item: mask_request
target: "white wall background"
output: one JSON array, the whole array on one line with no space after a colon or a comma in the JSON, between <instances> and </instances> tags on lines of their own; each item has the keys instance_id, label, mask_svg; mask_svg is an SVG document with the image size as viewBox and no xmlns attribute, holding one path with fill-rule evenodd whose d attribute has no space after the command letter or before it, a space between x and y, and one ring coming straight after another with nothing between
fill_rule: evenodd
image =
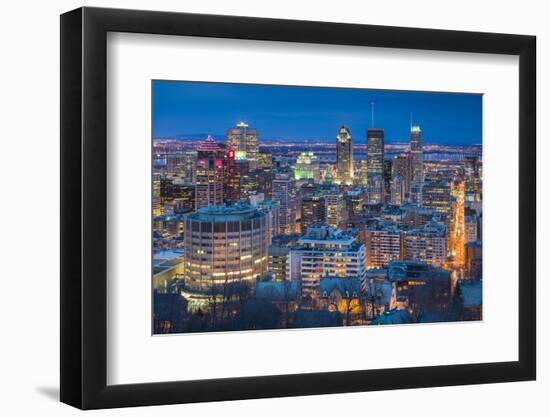
<instances>
[{"instance_id":1,"label":"white wall background","mask_svg":"<svg viewBox=\"0 0 550 417\"><path fill-rule=\"evenodd\" d=\"M0 409L2 415L75 415L77 411L58 402L59 270L59 14L82 5L79 1L61 0L54 2L7 2L3 4L0 25L2 58L0 65L1 177L0 233L2 290L0 300L0 314L3 332L0 347ZM100 1L87 0L86 5L206 13L243 15L449 29L533 34L538 36L538 132L539 176L538 180L539 240L538 257L543 260L550 247L550 220L539 214L550 210L550 199L543 186L550 178L550 166L541 167L541 156L550 151L548 143L542 140L549 128L549 121L542 120L550 92L544 72L548 74L550 33L543 2L527 0L521 2L465 0L454 2L408 0L365 2L342 0L335 2L284 0L265 2L251 0L151 1L142 0ZM93 414L130 416L199 414L204 415L295 415L309 413L321 416L402 413L412 416L524 415L549 409L544 396L549 390L550 367L547 358L550 339L550 314L539 295L539 361L537 382L320 396L100 411ZM538 294L546 294L550 288L545 276L546 268L539 268Z\"/></svg>"}]
</instances>

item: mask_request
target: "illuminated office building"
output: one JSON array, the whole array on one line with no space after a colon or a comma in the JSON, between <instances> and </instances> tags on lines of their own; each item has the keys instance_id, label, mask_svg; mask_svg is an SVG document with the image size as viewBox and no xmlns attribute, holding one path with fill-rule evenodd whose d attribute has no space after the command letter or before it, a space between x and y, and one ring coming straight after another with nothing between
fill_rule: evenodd
<instances>
[{"instance_id":1,"label":"illuminated office building","mask_svg":"<svg viewBox=\"0 0 550 417\"><path fill-rule=\"evenodd\" d=\"M377 176L383 176L384 172L384 130L380 128L368 128L367 133L366 147L367 149L367 171L368 181L370 182L371 178Z\"/></svg>"},{"instance_id":2,"label":"illuminated office building","mask_svg":"<svg viewBox=\"0 0 550 417\"><path fill-rule=\"evenodd\" d=\"M449 216L451 212L452 208L451 188L450 185L442 181L425 181L422 191L422 206L428 208L433 208L438 212Z\"/></svg>"},{"instance_id":3,"label":"illuminated office building","mask_svg":"<svg viewBox=\"0 0 550 417\"><path fill-rule=\"evenodd\" d=\"M259 130L251 128L245 122L241 122L234 128L228 129L226 143L228 150L233 150L235 153L235 160L241 160L245 159L249 161L251 170L257 168L259 156Z\"/></svg>"},{"instance_id":4,"label":"illuminated office building","mask_svg":"<svg viewBox=\"0 0 550 417\"><path fill-rule=\"evenodd\" d=\"M160 201L160 189L161 175L158 173L153 173L152 186L152 209L154 217L162 215L162 207Z\"/></svg>"},{"instance_id":5,"label":"illuminated office building","mask_svg":"<svg viewBox=\"0 0 550 417\"><path fill-rule=\"evenodd\" d=\"M338 228L340 224L344 219L344 212L345 204L343 194L339 193L330 193L325 195L326 222L330 227Z\"/></svg>"},{"instance_id":6,"label":"illuminated office building","mask_svg":"<svg viewBox=\"0 0 550 417\"><path fill-rule=\"evenodd\" d=\"M225 202L230 201L233 203L237 203L241 196L241 192L240 188L241 184L241 170L235 158L235 151L231 150L227 151L226 164L226 172L225 193L224 198Z\"/></svg>"},{"instance_id":7,"label":"illuminated office building","mask_svg":"<svg viewBox=\"0 0 550 417\"><path fill-rule=\"evenodd\" d=\"M297 194L295 181L284 174L276 176L272 183L272 199L278 203L279 203L279 230L277 234L285 234L287 235L295 233L296 227Z\"/></svg>"},{"instance_id":8,"label":"illuminated office building","mask_svg":"<svg viewBox=\"0 0 550 417\"><path fill-rule=\"evenodd\" d=\"M319 183L320 179L320 175L319 162L316 155L311 152L301 152L297 158L294 172L294 176L296 180L305 180L310 179L314 181L315 183Z\"/></svg>"},{"instance_id":9,"label":"illuminated office building","mask_svg":"<svg viewBox=\"0 0 550 417\"><path fill-rule=\"evenodd\" d=\"M367 186L367 195L368 203L373 204L379 204L384 202L385 196L385 184L384 179L382 175L370 175Z\"/></svg>"},{"instance_id":10,"label":"illuminated office building","mask_svg":"<svg viewBox=\"0 0 550 417\"><path fill-rule=\"evenodd\" d=\"M405 181L399 176L394 176L390 184L390 192L389 203L393 205L401 205L405 203L406 191Z\"/></svg>"},{"instance_id":11,"label":"illuminated office building","mask_svg":"<svg viewBox=\"0 0 550 417\"><path fill-rule=\"evenodd\" d=\"M266 199L270 200L272 197L272 183L274 175L273 170L273 161L272 154L264 151L259 151L258 168L258 191L264 193Z\"/></svg>"},{"instance_id":12,"label":"illuminated office building","mask_svg":"<svg viewBox=\"0 0 550 417\"><path fill-rule=\"evenodd\" d=\"M196 209L213 205L220 205L224 203L224 183L225 179L224 154L224 149L218 144L214 140L210 135L209 137L199 145L197 149L196 182L195 199L196 197Z\"/></svg>"},{"instance_id":13,"label":"illuminated office building","mask_svg":"<svg viewBox=\"0 0 550 417\"><path fill-rule=\"evenodd\" d=\"M422 197L424 177L422 137L422 132L420 126L411 126L410 139L411 169L411 185L410 196L412 202L419 203L422 201Z\"/></svg>"},{"instance_id":14,"label":"illuminated office building","mask_svg":"<svg viewBox=\"0 0 550 417\"><path fill-rule=\"evenodd\" d=\"M346 126L342 126L339 131L336 140L336 168L337 182L341 184L352 184L354 175L353 168L354 168L353 161L353 146L351 133Z\"/></svg>"},{"instance_id":15,"label":"illuminated office building","mask_svg":"<svg viewBox=\"0 0 550 417\"><path fill-rule=\"evenodd\" d=\"M258 156L258 168L265 170L272 170L273 166L273 157L271 153L269 152L263 151L259 151Z\"/></svg>"}]
</instances>

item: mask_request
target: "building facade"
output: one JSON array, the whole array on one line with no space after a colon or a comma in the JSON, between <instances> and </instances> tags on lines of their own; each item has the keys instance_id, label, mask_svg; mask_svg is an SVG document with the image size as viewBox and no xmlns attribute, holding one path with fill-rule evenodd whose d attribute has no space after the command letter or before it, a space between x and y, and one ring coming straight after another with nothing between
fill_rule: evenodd
<instances>
[{"instance_id":1,"label":"building facade","mask_svg":"<svg viewBox=\"0 0 550 417\"><path fill-rule=\"evenodd\" d=\"M367 170L368 182L370 182L372 176L383 176L384 172L384 130L380 128L368 128L367 133L366 147L367 149Z\"/></svg>"},{"instance_id":2,"label":"building facade","mask_svg":"<svg viewBox=\"0 0 550 417\"><path fill-rule=\"evenodd\" d=\"M212 206L200 209L196 213L186 216L184 234L184 259L185 265L184 274L185 286L191 292L202 294L218 293L224 290L225 286L235 283L246 283L253 285L256 280L267 275L268 261L269 233L268 216L252 207L244 205L234 206Z\"/></svg>"},{"instance_id":3,"label":"building facade","mask_svg":"<svg viewBox=\"0 0 550 417\"><path fill-rule=\"evenodd\" d=\"M315 195L302 198L301 207L301 230L304 235L309 227L317 223L322 223L326 221L326 207L325 200L322 196Z\"/></svg>"},{"instance_id":4,"label":"building facade","mask_svg":"<svg viewBox=\"0 0 550 417\"><path fill-rule=\"evenodd\" d=\"M211 205L220 205L224 203L225 179L225 153L223 148L218 144L214 140L210 135L208 138L199 145L197 149L195 204L196 209L207 207Z\"/></svg>"},{"instance_id":5,"label":"building facade","mask_svg":"<svg viewBox=\"0 0 550 417\"><path fill-rule=\"evenodd\" d=\"M228 129L227 134L226 143L228 150L233 150L235 153L235 158L238 160L243 160L245 159L249 161L251 169L255 169L258 165L259 155L259 131L256 129L250 128L248 124L241 122L233 128Z\"/></svg>"},{"instance_id":6,"label":"building facade","mask_svg":"<svg viewBox=\"0 0 550 417\"><path fill-rule=\"evenodd\" d=\"M298 240L299 246L290 250L289 259L288 280L301 280L302 290L302 295L318 299L319 293L319 286L321 278L326 276L344 278L356 277L360 280L364 279L366 273L365 260L365 246L356 242L354 237L342 234L341 230L332 228L325 224L318 224L308 229L307 234Z\"/></svg>"},{"instance_id":7,"label":"building facade","mask_svg":"<svg viewBox=\"0 0 550 417\"><path fill-rule=\"evenodd\" d=\"M350 131L346 126L342 126L339 131L336 140L336 160L337 182L341 184L352 184L354 175L353 152L353 143Z\"/></svg>"},{"instance_id":8,"label":"building facade","mask_svg":"<svg viewBox=\"0 0 550 417\"><path fill-rule=\"evenodd\" d=\"M370 227L366 230L366 251L367 267L372 268L383 268L387 266L389 262L403 259L403 240L400 228L392 224L389 225L384 224Z\"/></svg>"},{"instance_id":9,"label":"building facade","mask_svg":"<svg viewBox=\"0 0 550 417\"><path fill-rule=\"evenodd\" d=\"M282 234L289 235L295 233L296 229L297 194L295 180L286 176L275 177L272 183L272 199L279 204L279 230L277 234Z\"/></svg>"},{"instance_id":10,"label":"building facade","mask_svg":"<svg viewBox=\"0 0 550 417\"><path fill-rule=\"evenodd\" d=\"M422 132L420 126L411 126L410 139L411 169L411 192L410 194L412 202L419 203L422 201L422 197L424 177L424 164L422 140Z\"/></svg>"},{"instance_id":11,"label":"building facade","mask_svg":"<svg viewBox=\"0 0 550 417\"><path fill-rule=\"evenodd\" d=\"M295 180L312 180L316 183L319 183L320 179L320 171L318 157L311 152L303 152L298 155L295 166L294 174Z\"/></svg>"}]
</instances>

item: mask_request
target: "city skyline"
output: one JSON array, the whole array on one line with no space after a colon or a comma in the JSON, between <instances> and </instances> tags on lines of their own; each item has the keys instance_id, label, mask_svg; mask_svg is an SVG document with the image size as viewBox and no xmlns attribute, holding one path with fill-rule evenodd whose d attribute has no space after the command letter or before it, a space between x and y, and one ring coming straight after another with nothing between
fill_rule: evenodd
<instances>
[{"instance_id":1,"label":"city skyline","mask_svg":"<svg viewBox=\"0 0 550 417\"><path fill-rule=\"evenodd\" d=\"M434 130L462 135L481 121L481 96L467 104L462 96L403 92L376 92L377 99L393 103L392 111L381 112L390 118L380 122L373 103L366 114L365 103L373 91L292 87L229 86L233 94L222 94L223 85L199 84L159 84L176 92L152 103L156 127L172 125L161 116L174 114L178 122L193 120L197 130L226 131L215 138L203 132L201 142L153 137L152 184L153 315L152 328L153 334L425 323L482 320L482 295L483 165L481 144L447 145L441 142L426 146ZM309 141L306 146L292 141L260 147L271 129L282 127L281 134L307 130L313 120L319 129L330 123L332 148ZM387 146L394 122L408 106L430 113L428 121L409 118L407 129L408 144ZM229 121L231 109L243 109L263 117L263 121ZM452 123L472 110L478 115L468 119L473 126L458 128ZM352 131L354 118L372 120L362 132ZM202 91L186 96L197 87ZM364 144L364 150L353 147Z\"/></svg>"},{"instance_id":2,"label":"city skyline","mask_svg":"<svg viewBox=\"0 0 550 417\"><path fill-rule=\"evenodd\" d=\"M309 140L332 141L337 135L339 126L344 125L349 128L355 145L365 143L367 129L373 127L384 128L386 143L408 142L411 122L422 126L425 144L437 143L443 145L473 145L482 143L482 96L474 94L418 92L338 88L304 87L173 81L153 81L153 138L184 138L188 136L202 136L210 134L218 141L223 140L227 129L242 121L260 130L260 140L265 143L276 141L302 141Z\"/></svg>"}]
</instances>

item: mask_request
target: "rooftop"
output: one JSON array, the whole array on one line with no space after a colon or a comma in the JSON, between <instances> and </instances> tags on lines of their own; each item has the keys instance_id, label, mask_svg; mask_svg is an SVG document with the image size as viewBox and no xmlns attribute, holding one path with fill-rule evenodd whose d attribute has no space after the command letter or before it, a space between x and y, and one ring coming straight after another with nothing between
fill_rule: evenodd
<instances>
[{"instance_id":1,"label":"rooftop","mask_svg":"<svg viewBox=\"0 0 550 417\"><path fill-rule=\"evenodd\" d=\"M222 149L219 144L215 142L213 138L209 135L198 147L197 150L200 151L213 151L220 150Z\"/></svg>"},{"instance_id":2,"label":"rooftop","mask_svg":"<svg viewBox=\"0 0 550 417\"><path fill-rule=\"evenodd\" d=\"M252 206L245 204L239 204L235 205L214 205L199 209L198 212L188 215L187 218L193 220L217 222L236 221L248 220L265 216L265 214Z\"/></svg>"}]
</instances>

